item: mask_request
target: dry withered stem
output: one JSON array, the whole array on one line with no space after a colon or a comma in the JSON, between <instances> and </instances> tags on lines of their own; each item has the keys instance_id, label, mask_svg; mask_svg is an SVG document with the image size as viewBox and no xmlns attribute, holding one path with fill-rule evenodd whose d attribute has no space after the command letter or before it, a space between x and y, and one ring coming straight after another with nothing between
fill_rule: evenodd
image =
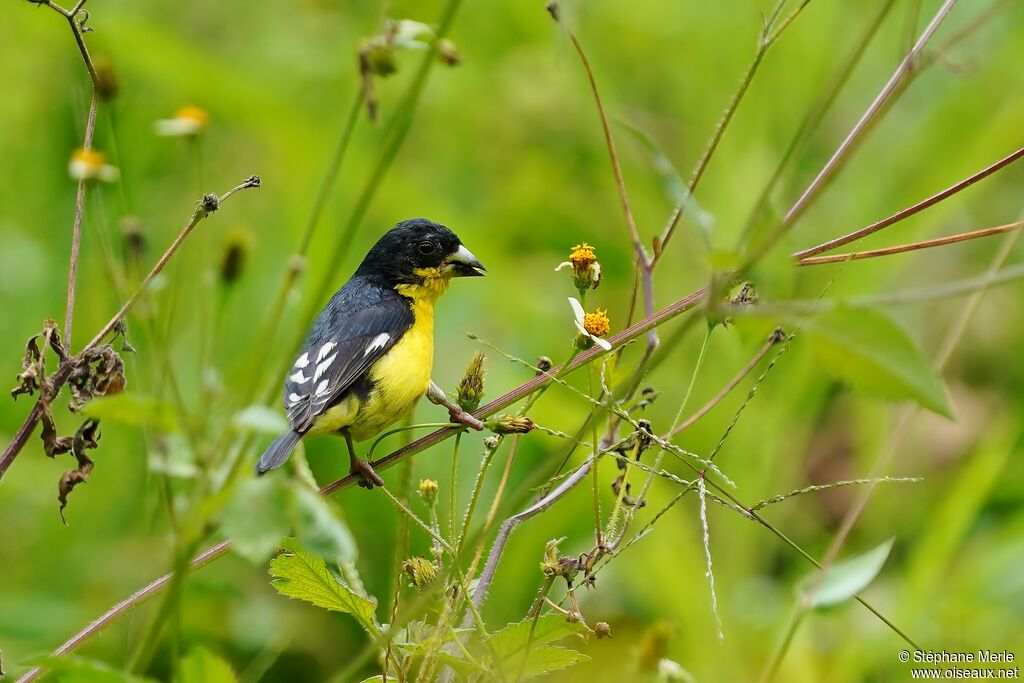
<instances>
[{"instance_id":1,"label":"dry withered stem","mask_svg":"<svg viewBox=\"0 0 1024 683\"><path fill-rule=\"evenodd\" d=\"M196 225L218 209L222 203L241 190L260 186L260 178L254 175L222 195L208 194L199 201L190 219L143 280L118 311L78 354L69 357L65 351L57 351L62 361L44 385L41 381L38 387L40 394L38 400L11 441L0 456L0 480L23 449L47 407L76 371L77 392L83 397L90 392L94 395L101 387L105 393L110 390L112 384L116 386L116 362L105 352L97 348L110 334L120 328L126 315L138 301L157 275L161 272ZM96 364L105 371L107 377L98 379L83 374L82 365ZM55 330L47 340L56 338Z\"/></svg>"}]
</instances>

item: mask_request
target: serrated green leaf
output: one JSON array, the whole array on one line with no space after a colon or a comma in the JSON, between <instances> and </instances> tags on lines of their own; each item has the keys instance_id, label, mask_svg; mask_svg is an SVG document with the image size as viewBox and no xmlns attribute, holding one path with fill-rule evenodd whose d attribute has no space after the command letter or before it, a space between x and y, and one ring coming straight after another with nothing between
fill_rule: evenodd
<instances>
[{"instance_id":1,"label":"serrated green leaf","mask_svg":"<svg viewBox=\"0 0 1024 683\"><path fill-rule=\"evenodd\" d=\"M891 550L893 539L889 540L866 552L834 565L828 569L824 577L816 573L806 578L797 589L807 599L810 606L821 609L837 605L854 597L875 579L885 562Z\"/></svg>"},{"instance_id":2,"label":"serrated green leaf","mask_svg":"<svg viewBox=\"0 0 1024 683\"><path fill-rule=\"evenodd\" d=\"M531 635L531 630L534 620L529 618L519 622L512 623L491 635L490 644L497 656L503 659L514 655L526 648L528 643L532 646L542 645L554 642L573 635L581 636L586 632L584 627L579 623L566 621L562 615L556 614L547 614L539 617Z\"/></svg>"},{"instance_id":3,"label":"serrated green leaf","mask_svg":"<svg viewBox=\"0 0 1024 683\"><path fill-rule=\"evenodd\" d=\"M269 558L281 540L289 534L291 527L291 509L292 491L278 476L247 479L237 487L224 512L221 529L225 536L232 541L232 549L238 554L256 564L260 564Z\"/></svg>"},{"instance_id":4,"label":"serrated green leaf","mask_svg":"<svg viewBox=\"0 0 1024 683\"><path fill-rule=\"evenodd\" d=\"M38 660L38 664L49 669L51 678L46 679L61 683L154 683L152 679L135 676L111 667L104 663L77 657L64 656L60 657L45 657Z\"/></svg>"},{"instance_id":5,"label":"serrated green leaf","mask_svg":"<svg viewBox=\"0 0 1024 683\"><path fill-rule=\"evenodd\" d=\"M127 392L115 395L98 397L90 401L81 410L86 416L105 421L117 422L137 426L144 426L159 431L168 432L177 431L177 422L174 410L168 403L147 395L134 392Z\"/></svg>"},{"instance_id":6,"label":"serrated green leaf","mask_svg":"<svg viewBox=\"0 0 1024 683\"><path fill-rule=\"evenodd\" d=\"M376 605L374 601L356 594L336 579L327 567L323 559L303 549L294 541L290 539L280 543L287 550L273 559L270 565L273 587L284 596L304 601L325 609L353 615L364 628L379 633L374 617Z\"/></svg>"},{"instance_id":7,"label":"serrated green leaf","mask_svg":"<svg viewBox=\"0 0 1024 683\"><path fill-rule=\"evenodd\" d=\"M316 554L335 562L353 563L357 556L356 543L349 529L340 516L340 512L333 502L302 484L293 481L291 487L294 504L294 524L298 541L306 548Z\"/></svg>"},{"instance_id":8,"label":"serrated green leaf","mask_svg":"<svg viewBox=\"0 0 1024 683\"><path fill-rule=\"evenodd\" d=\"M888 398L914 400L924 407L948 417L952 416L943 384L904 328L882 311L865 308L853 308L840 304L831 310L805 321L805 329L824 368L855 388Z\"/></svg>"},{"instance_id":9,"label":"serrated green leaf","mask_svg":"<svg viewBox=\"0 0 1024 683\"><path fill-rule=\"evenodd\" d=\"M228 663L205 648L195 647L179 663L178 672L175 683L236 683L238 679Z\"/></svg>"},{"instance_id":10,"label":"serrated green leaf","mask_svg":"<svg viewBox=\"0 0 1024 683\"><path fill-rule=\"evenodd\" d=\"M568 668L576 664L590 659L587 655L571 649L554 645L541 645L530 650L524 666L522 662L522 656L517 656L503 662L504 670L511 673L522 672L521 679L527 679Z\"/></svg>"},{"instance_id":11,"label":"serrated green leaf","mask_svg":"<svg viewBox=\"0 0 1024 683\"><path fill-rule=\"evenodd\" d=\"M252 405L235 414L232 423L235 428L244 432L253 432L279 435L290 427L286 418L276 410L262 405Z\"/></svg>"}]
</instances>

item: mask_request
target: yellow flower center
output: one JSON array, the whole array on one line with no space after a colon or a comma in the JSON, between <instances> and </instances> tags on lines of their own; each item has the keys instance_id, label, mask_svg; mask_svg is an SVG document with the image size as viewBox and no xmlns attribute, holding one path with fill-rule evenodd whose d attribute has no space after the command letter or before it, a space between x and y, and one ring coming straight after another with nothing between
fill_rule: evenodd
<instances>
[{"instance_id":1,"label":"yellow flower center","mask_svg":"<svg viewBox=\"0 0 1024 683\"><path fill-rule=\"evenodd\" d=\"M196 123L201 127L205 127L209 121L209 116L206 111L193 105L187 105L180 108L175 114L176 119L188 120Z\"/></svg>"},{"instance_id":2,"label":"yellow flower center","mask_svg":"<svg viewBox=\"0 0 1024 683\"><path fill-rule=\"evenodd\" d=\"M597 337L601 337L607 334L610 330L610 321L605 310L598 309L591 313L586 313L584 317L583 324L584 329L590 334Z\"/></svg>"},{"instance_id":3,"label":"yellow flower center","mask_svg":"<svg viewBox=\"0 0 1024 683\"><path fill-rule=\"evenodd\" d=\"M85 149L79 148L74 151L72 155L72 161L83 164L88 167L96 169L104 165L105 161L104 155L100 152L93 149Z\"/></svg>"},{"instance_id":4,"label":"yellow flower center","mask_svg":"<svg viewBox=\"0 0 1024 683\"><path fill-rule=\"evenodd\" d=\"M584 242L573 247L569 258L574 267L578 269L587 267L591 265L597 260L594 248L588 244Z\"/></svg>"}]
</instances>

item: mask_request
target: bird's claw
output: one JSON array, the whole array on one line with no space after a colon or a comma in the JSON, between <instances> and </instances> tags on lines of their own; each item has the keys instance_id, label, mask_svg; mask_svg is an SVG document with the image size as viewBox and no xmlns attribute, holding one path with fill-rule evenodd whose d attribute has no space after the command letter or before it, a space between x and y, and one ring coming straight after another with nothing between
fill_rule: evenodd
<instances>
[{"instance_id":1,"label":"bird's claw","mask_svg":"<svg viewBox=\"0 0 1024 683\"><path fill-rule=\"evenodd\" d=\"M482 421L476 418L470 413L460 408L449 408L450 419L454 423L464 425L478 431L483 431L485 427Z\"/></svg>"},{"instance_id":2,"label":"bird's claw","mask_svg":"<svg viewBox=\"0 0 1024 683\"><path fill-rule=\"evenodd\" d=\"M374 470L370 463L365 460L359 459L354 459L351 465L350 474L357 476L359 479L358 485L369 490L373 489L374 485L383 487L384 483L380 476Z\"/></svg>"}]
</instances>

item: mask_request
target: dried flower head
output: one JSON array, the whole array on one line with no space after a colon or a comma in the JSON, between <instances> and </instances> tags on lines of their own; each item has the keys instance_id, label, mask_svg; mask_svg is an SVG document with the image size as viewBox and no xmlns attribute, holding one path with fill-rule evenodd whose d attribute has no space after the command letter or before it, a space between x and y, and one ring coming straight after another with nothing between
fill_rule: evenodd
<instances>
[{"instance_id":1,"label":"dried flower head","mask_svg":"<svg viewBox=\"0 0 1024 683\"><path fill-rule=\"evenodd\" d=\"M402 562L402 569L417 589L421 589L427 586L434 581L437 575L437 568L430 560L418 556L414 556Z\"/></svg>"},{"instance_id":2,"label":"dried flower head","mask_svg":"<svg viewBox=\"0 0 1024 683\"><path fill-rule=\"evenodd\" d=\"M472 412L478 408L483 398L484 380L484 354L478 351L474 354L456 391L456 401L461 408L468 412Z\"/></svg>"},{"instance_id":3,"label":"dried flower head","mask_svg":"<svg viewBox=\"0 0 1024 683\"><path fill-rule=\"evenodd\" d=\"M119 172L116 167L107 163L104 154L94 149L78 148L73 152L69 161L68 170L69 174L73 179L81 181L90 181L97 180L105 182L116 182L119 177Z\"/></svg>"},{"instance_id":4,"label":"dried flower head","mask_svg":"<svg viewBox=\"0 0 1024 683\"><path fill-rule=\"evenodd\" d=\"M596 256L596 252L592 246L585 242L573 247L569 256L569 260L558 265L555 270L558 271L567 267L571 267L574 284L580 292L599 287L601 277L601 268Z\"/></svg>"},{"instance_id":5,"label":"dried flower head","mask_svg":"<svg viewBox=\"0 0 1024 683\"><path fill-rule=\"evenodd\" d=\"M611 626L606 622L602 621L596 623L594 629L595 634L598 639L611 638Z\"/></svg>"},{"instance_id":6,"label":"dried flower head","mask_svg":"<svg viewBox=\"0 0 1024 683\"><path fill-rule=\"evenodd\" d=\"M185 105L177 110L172 118L155 121L154 128L157 135L172 137L193 137L202 133L209 124L209 115L205 110L193 105Z\"/></svg>"},{"instance_id":7,"label":"dried flower head","mask_svg":"<svg viewBox=\"0 0 1024 683\"><path fill-rule=\"evenodd\" d=\"M606 351L612 348L609 342L601 338L610 331L610 321L605 311L600 309L587 314L577 299L570 297L569 302L574 314L575 323L579 333L576 339L576 346L581 349L587 349L596 344Z\"/></svg>"},{"instance_id":8,"label":"dried flower head","mask_svg":"<svg viewBox=\"0 0 1024 683\"><path fill-rule=\"evenodd\" d=\"M422 479L418 485L418 493L428 505L433 505L437 498L439 487L437 480L427 479Z\"/></svg>"}]
</instances>

